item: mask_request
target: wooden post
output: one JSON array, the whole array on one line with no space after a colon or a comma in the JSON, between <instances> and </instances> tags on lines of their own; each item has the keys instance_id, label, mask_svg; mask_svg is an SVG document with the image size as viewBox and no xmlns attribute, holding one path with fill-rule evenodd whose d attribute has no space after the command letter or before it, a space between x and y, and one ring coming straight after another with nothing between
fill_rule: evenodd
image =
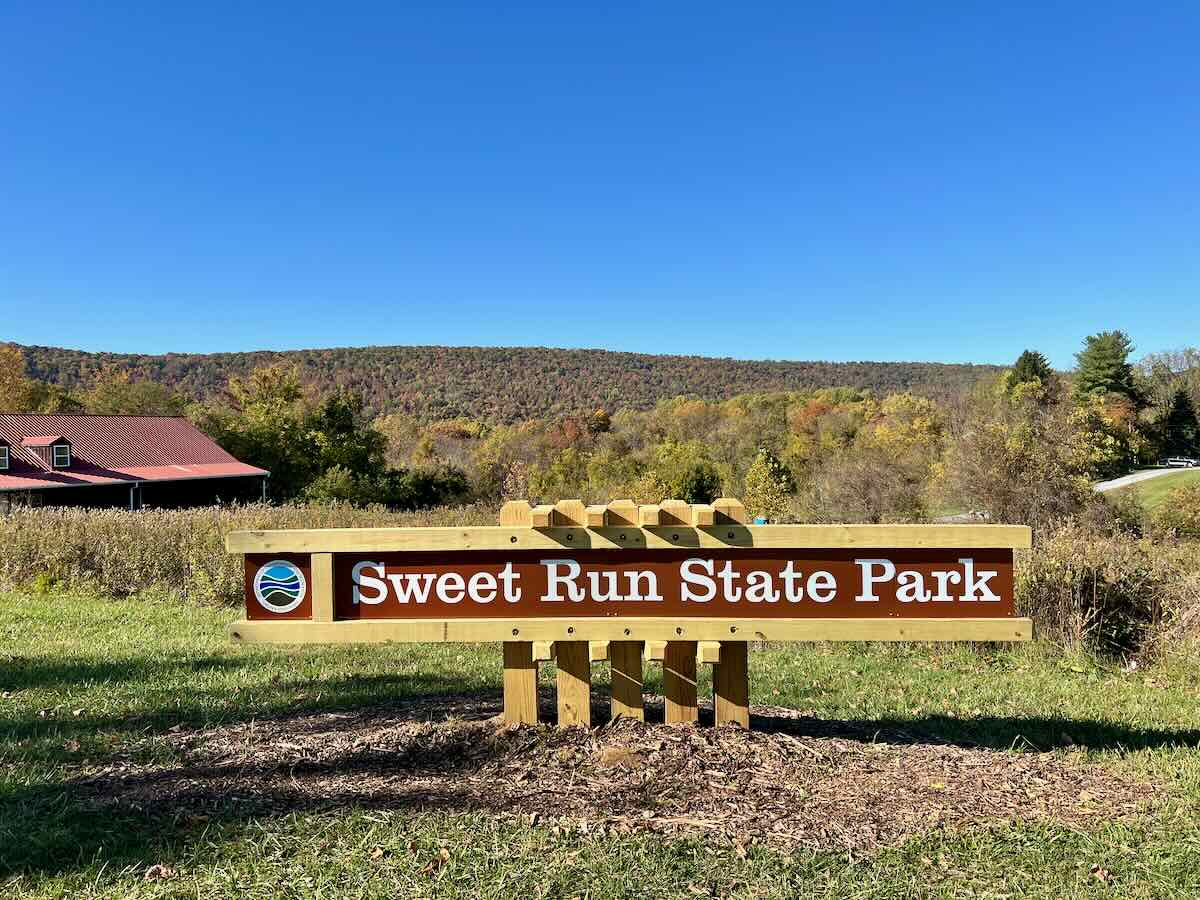
<instances>
[{"instance_id":1,"label":"wooden post","mask_svg":"<svg viewBox=\"0 0 1200 900\"><path fill-rule=\"evenodd\" d=\"M608 648L611 665L611 717L623 716L644 721L643 697L643 676L642 665L643 643L638 641L611 641Z\"/></svg>"},{"instance_id":2,"label":"wooden post","mask_svg":"<svg viewBox=\"0 0 1200 900\"><path fill-rule=\"evenodd\" d=\"M715 524L746 524L748 520L748 514L742 502L735 498L717 498L712 504L715 516Z\"/></svg>"},{"instance_id":3,"label":"wooden post","mask_svg":"<svg viewBox=\"0 0 1200 900\"><path fill-rule=\"evenodd\" d=\"M312 597L312 622L334 622L334 582L333 553L311 553L310 560L310 572L312 579L311 593Z\"/></svg>"},{"instance_id":4,"label":"wooden post","mask_svg":"<svg viewBox=\"0 0 1200 900\"><path fill-rule=\"evenodd\" d=\"M722 641L720 648L720 661L713 666L714 698L714 724L735 724L749 729L748 684L748 643L744 641Z\"/></svg>"},{"instance_id":5,"label":"wooden post","mask_svg":"<svg viewBox=\"0 0 1200 900\"><path fill-rule=\"evenodd\" d=\"M586 527L587 523L586 505L580 500L576 499L559 500L554 509L554 525L558 527Z\"/></svg>"},{"instance_id":6,"label":"wooden post","mask_svg":"<svg viewBox=\"0 0 1200 900\"><path fill-rule=\"evenodd\" d=\"M688 527L692 526L692 515L690 505L682 500L674 499L665 499L659 504L660 516L660 525L665 526L674 525Z\"/></svg>"},{"instance_id":7,"label":"wooden post","mask_svg":"<svg viewBox=\"0 0 1200 900\"><path fill-rule=\"evenodd\" d=\"M524 500L507 501L501 508L499 522L500 526L527 527L532 524L532 509L529 503Z\"/></svg>"},{"instance_id":8,"label":"wooden post","mask_svg":"<svg viewBox=\"0 0 1200 900\"><path fill-rule=\"evenodd\" d=\"M588 641L556 641L558 726L582 725L589 728L591 724L590 692L591 682L591 662Z\"/></svg>"},{"instance_id":9,"label":"wooden post","mask_svg":"<svg viewBox=\"0 0 1200 900\"><path fill-rule=\"evenodd\" d=\"M504 707L503 716L505 721L511 724L536 724L538 720L537 685L537 662L532 641L505 641L503 648L503 662L504 668L503 687ZM526 500L506 502L500 512L500 526L529 527L532 523L533 516L531 506Z\"/></svg>"},{"instance_id":10,"label":"wooden post","mask_svg":"<svg viewBox=\"0 0 1200 900\"><path fill-rule=\"evenodd\" d=\"M615 500L608 504L606 509L607 526L616 528L627 527L637 527L639 523L639 507L630 500Z\"/></svg>"},{"instance_id":11,"label":"wooden post","mask_svg":"<svg viewBox=\"0 0 1200 900\"><path fill-rule=\"evenodd\" d=\"M504 679L503 684L504 706L503 718L509 724L536 724L538 720L537 695L537 664L533 657L533 643L511 641L503 644Z\"/></svg>"},{"instance_id":12,"label":"wooden post","mask_svg":"<svg viewBox=\"0 0 1200 900\"><path fill-rule=\"evenodd\" d=\"M697 722L698 716L696 677L696 656L697 644L693 641L668 641L666 647L663 668L664 698L664 719L667 723L682 722Z\"/></svg>"}]
</instances>

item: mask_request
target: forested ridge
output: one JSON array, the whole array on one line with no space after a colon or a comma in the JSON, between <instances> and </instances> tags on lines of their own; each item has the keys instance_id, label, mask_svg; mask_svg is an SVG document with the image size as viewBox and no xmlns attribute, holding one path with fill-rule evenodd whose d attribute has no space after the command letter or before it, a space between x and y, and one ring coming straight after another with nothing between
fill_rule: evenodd
<instances>
[{"instance_id":1,"label":"forested ridge","mask_svg":"<svg viewBox=\"0 0 1200 900\"><path fill-rule=\"evenodd\" d=\"M72 390L90 383L101 370L114 368L170 387L193 399L202 400L222 392L230 376L245 376L256 368L280 363L299 366L301 378L322 393L334 387L347 387L361 393L368 409L376 413L407 413L425 421L461 417L500 423L589 412L593 410L649 409L661 400L685 394L718 401L748 393L812 390L840 386L868 389L880 395L906 391L939 399L962 393L984 375L998 371L995 366L907 362L752 361L691 356L670 356L582 349L410 346L395 346L230 353L146 355L86 352L53 347L21 346L31 377Z\"/></svg>"}]
</instances>

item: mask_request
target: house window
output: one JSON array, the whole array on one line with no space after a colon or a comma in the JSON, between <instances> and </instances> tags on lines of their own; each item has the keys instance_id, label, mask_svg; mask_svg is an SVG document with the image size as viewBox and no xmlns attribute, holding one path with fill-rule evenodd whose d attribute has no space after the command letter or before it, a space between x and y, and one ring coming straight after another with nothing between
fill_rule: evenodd
<instances>
[{"instance_id":1,"label":"house window","mask_svg":"<svg viewBox=\"0 0 1200 900\"><path fill-rule=\"evenodd\" d=\"M69 445L55 445L53 448L53 468L68 468L71 464L71 451Z\"/></svg>"},{"instance_id":2,"label":"house window","mask_svg":"<svg viewBox=\"0 0 1200 900\"><path fill-rule=\"evenodd\" d=\"M10 466L10 451L8 446L0 445L0 470L7 470Z\"/></svg>"}]
</instances>

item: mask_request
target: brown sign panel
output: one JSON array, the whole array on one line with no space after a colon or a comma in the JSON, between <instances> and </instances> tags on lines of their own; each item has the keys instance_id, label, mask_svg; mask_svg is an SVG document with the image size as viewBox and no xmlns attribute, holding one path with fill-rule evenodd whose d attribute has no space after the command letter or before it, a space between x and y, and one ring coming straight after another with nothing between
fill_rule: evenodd
<instances>
[{"instance_id":1,"label":"brown sign panel","mask_svg":"<svg viewBox=\"0 0 1200 900\"><path fill-rule=\"evenodd\" d=\"M339 553L334 556L334 619L342 620L579 618L590 617L740 617L794 619L817 618L1001 618L1014 616L1012 549L830 549L808 550L757 549L673 550L488 551ZM248 618L309 617L311 605L307 585L307 558L246 555Z\"/></svg>"}]
</instances>

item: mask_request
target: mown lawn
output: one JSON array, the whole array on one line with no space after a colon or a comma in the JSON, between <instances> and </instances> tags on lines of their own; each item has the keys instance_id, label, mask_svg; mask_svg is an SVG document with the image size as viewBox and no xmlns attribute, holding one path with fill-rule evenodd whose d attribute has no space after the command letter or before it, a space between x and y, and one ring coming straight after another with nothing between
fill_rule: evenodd
<instances>
[{"instance_id":1,"label":"mown lawn","mask_svg":"<svg viewBox=\"0 0 1200 900\"><path fill-rule=\"evenodd\" d=\"M597 836L448 808L364 809L243 815L236 809L164 819L152 810L98 811L83 805L64 782L73 777L128 763L171 760L173 731L399 700L437 706L437 698L468 693L499 697L499 648L451 645L316 649L230 647L222 629L235 613L163 601L9 594L0 596L0 896L591 897L672 896L1191 896L1200 892L1200 655L1185 653L1135 668L1033 645L1014 648L828 646L771 648L752 655L752 702L796 709L859 730L902 728L912 734L1011 754L1048 751L1161 783L1167 799L1140 820L1114 825L1100 815L1089 829L1020 822L958 833L933 830L903 844L866 855L830 850L717 847L651 835Z\"/></svg>"},{"instance_id":2,"label":"mown lawn","mask_svg":"<svg viewBox=\"0 0 1200 900\"><path fill-rule=\"evenodd\" d=\"M1182 469L1177 472L1138 482L1113 493L1120 494L1133 494L1142 508L1148 512L1153 513L1164 503L1170 492L1185 485L1200 484L1200 468L1196 469Z\"/></svg>"}]
</instances>

